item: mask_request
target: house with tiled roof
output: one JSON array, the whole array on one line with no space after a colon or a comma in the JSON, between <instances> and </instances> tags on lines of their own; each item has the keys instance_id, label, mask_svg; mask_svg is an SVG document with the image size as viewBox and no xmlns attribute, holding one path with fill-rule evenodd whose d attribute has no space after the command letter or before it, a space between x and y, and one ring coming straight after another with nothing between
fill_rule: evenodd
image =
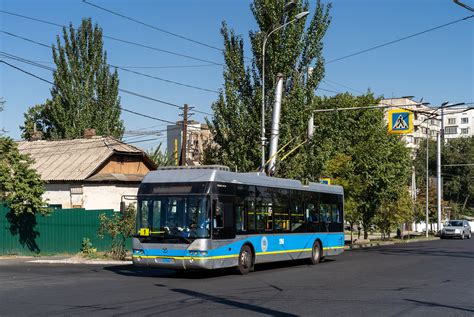
<instances>
[{"instance_id":1,"label":"house with tiled roof","mask_svg":"<svg viewBox=\"0 0 474 317\"><path fill-rule=\"evenodd\" d=\"M121 201L127 196L136 196L139 184L148 171L156 169L156 166L141 149L130 145L110 137L93 136L88 138L65 140L47 140L25 141L19 142L18 147L21 153L30 155L34 162L33 166L41 176L46 188L44 198L50 206L62 208L109 209L119 210Z\"/></svg>"}]
</instances>

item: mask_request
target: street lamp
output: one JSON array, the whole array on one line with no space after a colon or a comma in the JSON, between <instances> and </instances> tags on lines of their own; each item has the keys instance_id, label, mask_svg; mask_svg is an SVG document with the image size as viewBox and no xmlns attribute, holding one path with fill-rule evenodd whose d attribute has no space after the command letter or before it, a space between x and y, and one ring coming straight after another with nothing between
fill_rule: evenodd
<instances>
[{"instance_id":1,"label":"street lamp","mask_svg":"<svg viewBox=\"0 0 474 317\"><path fill-rule=\"evenodd\" d=\"M269 33L265 36L263 44L262 53L262 106L261 121L262 119L261 126L261 150L262 154L261 161L261 167L264 171L265 163L265 140L266 142L265 133L265 49L267 41L271 34L272 34L284 27L288 25L301 19L309 14L308 10L303 12L298 13L295 18L285 23L274 29Z\"/></svg>"}]
</instances>

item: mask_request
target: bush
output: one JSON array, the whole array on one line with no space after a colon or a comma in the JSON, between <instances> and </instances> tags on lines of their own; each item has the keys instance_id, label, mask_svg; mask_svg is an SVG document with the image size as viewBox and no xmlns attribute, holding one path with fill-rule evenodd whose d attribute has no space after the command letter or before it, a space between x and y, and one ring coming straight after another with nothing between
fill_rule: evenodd
<instances>
[{"instance_id":1,"label":"bush","mask_svg":"<svg viewBox=\"0 0 474 317\"><path fill-rule=\"evenodd\" d=\"M134 205L129 205L123 214L119 213L114 213L110 218L105 214L99 215L100 224L98 231L98 236L102 238L106 234L110 235L112 242L109 253L113 259L124 260L126 255L125 243L127 239L131 237L135 229L135 222L136 210Z\"/></svg>"},{"instance_id":2,"label":"bush","mask_svg":"<svg viewBox=\"0 0 474 317\"><path fill-rule=\"evenodd\" d=\"M81 246L81 251L84 255L91 256L96 254L97 250L95 247L94 249L92 243L89 238L83 238Z\"/></svg>"}]
</instances>

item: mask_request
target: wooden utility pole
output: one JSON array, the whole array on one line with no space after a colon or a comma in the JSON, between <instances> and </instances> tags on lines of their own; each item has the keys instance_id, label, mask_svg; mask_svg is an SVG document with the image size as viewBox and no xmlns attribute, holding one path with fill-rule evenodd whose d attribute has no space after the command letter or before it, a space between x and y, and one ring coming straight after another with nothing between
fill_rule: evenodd
<instances>
[{"instance_id":1,"label":"wooden utility pole","mask_svg":"<svg viewBox=\"0 0 474 317\"><path fill-rule=\"evenodd\" d=\"M188 109L189 109L187 104L184 104L183 111L183 116L182 137L181 151L180 162L179 166L186 166L187 164L187 134L188 114Z\"/></svg>"}]
</instances>

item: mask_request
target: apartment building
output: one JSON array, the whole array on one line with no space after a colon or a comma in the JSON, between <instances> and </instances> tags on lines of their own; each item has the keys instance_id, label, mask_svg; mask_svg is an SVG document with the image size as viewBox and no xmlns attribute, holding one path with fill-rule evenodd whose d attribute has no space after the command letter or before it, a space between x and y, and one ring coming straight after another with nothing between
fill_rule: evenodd
<instances>
[{"instance_id":1,"label":"apartment building","mask_svg":"<svg viewBox=\"0 0 474 317\"><path fill-rule=\"evenodd\" d=\"M445 133L444 134L445 139L450 139L462 137L469 137L474 135L474 109L470 109L467 107L457 107L444 110L443 120Z\"/></svg>"}]
</instances>

